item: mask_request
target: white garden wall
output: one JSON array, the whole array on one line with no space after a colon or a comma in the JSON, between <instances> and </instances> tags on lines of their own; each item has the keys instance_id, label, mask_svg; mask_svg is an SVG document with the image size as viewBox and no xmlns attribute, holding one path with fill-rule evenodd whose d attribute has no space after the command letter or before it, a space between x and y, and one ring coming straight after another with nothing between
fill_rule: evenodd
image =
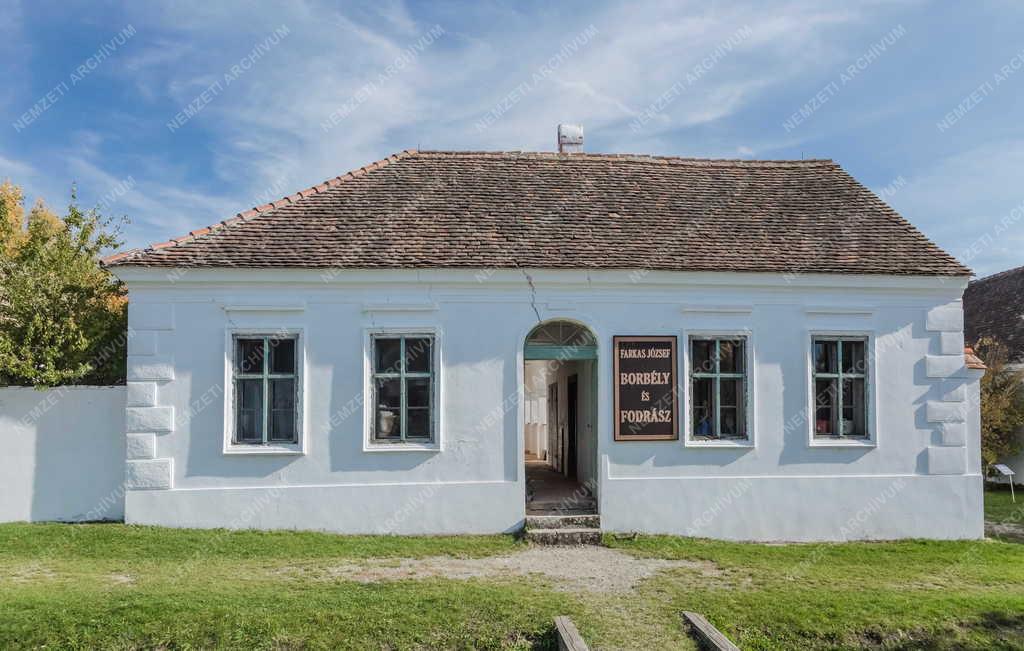
<instances>
[{"instance_id":1,"label":"white garden wall","mask_svg":"<svg viewBox=\"0 0 1024 651\"><path fill-rule=\"evenodd\" d=\"M124 425L125 387L76 387L41 390L24 387L0 387L0 442L3 452L0 456L0 522L21 521L72 521L121 520L124 513L124 493L123 489L125 449Z\"/></svg>"}]
</instances>

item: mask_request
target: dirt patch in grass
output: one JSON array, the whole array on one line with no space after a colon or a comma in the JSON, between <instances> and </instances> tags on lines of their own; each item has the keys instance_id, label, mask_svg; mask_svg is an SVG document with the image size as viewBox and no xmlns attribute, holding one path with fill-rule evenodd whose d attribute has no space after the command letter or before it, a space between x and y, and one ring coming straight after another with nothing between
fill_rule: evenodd
<instances>
[{"instance_id":1,"label":"dirt patch in grass","mask_svg":"<svg viewBox=\"0 0 1024 651\"><path fill-rule=\"evenodd\" d=\"M565 591L584 591L602 593L618 593L631 591L642 581L663 570L678 570L692 572L696 577L715 578L722 574L716 563L705 561L641 558L603 547L581 546L577 547L532 547L514 554L481 558L456 558L448 556L437 556L418 559L369 559L330 566L308 565L299 566L291 565L279 569L277 573L309 579L357 581L361 583L438 578L465 580L477 578L501 578L537 575L549 580L554 589Z\"/></svg>"},{"instance_id":2,"label":"dirt patch in grass","mask_svg":"<svg viewBox=\"0 0 1024 651\"><path fill-rule=\"evenodd\" d=\"M14 568L0 575L0 579L14 583L21 584L25 584L43 581L47 581L55 579L57 575L53 570L37 563L31 563L20 567Z\"/></svg>"},{"instance_id":3,"label":"dirt patch in grass","mask_svg":"<svg viewBox=\"0 0 1024 651\"><path fill-rule=\"evenodd\" d=\"M129 574L121 573L110 573L107 578L109 582L115 585L133 585L135 582L135 578Z\"/></svg>"}]
</instances>

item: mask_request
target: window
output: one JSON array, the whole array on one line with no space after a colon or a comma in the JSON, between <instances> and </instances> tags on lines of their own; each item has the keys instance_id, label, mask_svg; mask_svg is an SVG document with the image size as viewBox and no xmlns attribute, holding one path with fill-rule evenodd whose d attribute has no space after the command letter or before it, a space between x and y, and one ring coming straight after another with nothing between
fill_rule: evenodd
<instances>
[{"instance_id":1,"label":"window","mask_svg":"<svg viewBox=\"0 0 1024 651\"><path fill-rule=\"evenodd\" d=\"M435 421L434 414L435 392L434 339L432 335L414 334L372 335L372 382L373 406L372 439L373 443L408 443L429 444L435 441Z\"/></svg>"},{"instance_id":2,"label":"window","mask_svg":"<svg viewBox=\"0 0 1024 651\"><path fill-rule=\"evenodd\" d=\"M747 413L749 381L747 367L747 342L745 337L692 336L690 340L690 380L691 440L749 440Z\"/></svg>"},{"instance_id":3,"label":"window","mask_svg":"<svg viewBox=\"0 0 1024 651\"><path fill-rule=\"evenodd\" d=\"M812 370L814 397L814 437L821 439L868 439L867 389L868 363L866 352L867 339L863 337L837 337L815 336L812 341Z\"/></svg>"},{"instance_id":4,"label":"window","mask_svg":"<svg viewBox=\"0 0 1024 651\"><path fill-rule=\"evenodd\" d=\"M297 337L247 335L233 335L234 356L232 365L234 428L231 443L237 445L267 445L294 444L298 442L298 412L297 408L298 382L296 369Z\"/></svg>"}]
</instances>

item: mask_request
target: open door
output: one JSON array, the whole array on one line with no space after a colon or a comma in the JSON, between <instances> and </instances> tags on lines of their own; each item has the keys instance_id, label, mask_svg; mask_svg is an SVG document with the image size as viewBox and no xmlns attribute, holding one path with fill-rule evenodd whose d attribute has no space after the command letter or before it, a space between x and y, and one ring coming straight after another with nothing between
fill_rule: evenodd
<instances>
[{"instance_id":1,"label":"open door","mask_svg":"<svg viewBox=\"0 0 1024 651\"><path fill-rule=\"evenodd\" d=\"M567 380L567 431L566 435L567 441L566 462L562 472L568 477L575 479L577 475L578 441L578 375L573 374Z\"/></svg>"}]
</instances>

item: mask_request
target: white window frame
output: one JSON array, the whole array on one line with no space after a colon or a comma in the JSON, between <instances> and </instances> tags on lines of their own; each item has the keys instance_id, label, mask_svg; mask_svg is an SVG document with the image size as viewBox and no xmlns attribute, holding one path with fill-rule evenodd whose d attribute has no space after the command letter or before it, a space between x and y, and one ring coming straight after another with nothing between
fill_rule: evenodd
<instances>
[{"instance_id":1,"label":"white window frame","mask_svg":"<svg viewBox=\"0 0 1024 651\"><path fill-rule=\"evenodd\" d=\"M435 326L414 327L410 326L368 328L364 330L363 379L364 413L363 436L363 452L439 452L443 450L443 389L442 338L440 329ZM400 335L407 337L419 335L431 337L433 341L433 355L431 361L434 375L433 390L432 428L434 435L432 442L388 442L374 440L375 410L373 342L374 338Z\"/></svg>"},{"instance_id":2,"label":"white window frame","mask_svg":"<svg viewBox=\"0 0 1024 651\"><path fill-rule=\"evenodd\" d=\"M754 336L750 328L708 328L683 331L682 376L683 381L681 397L685 406L683 410L684 428L684 446L696 448L756 448L755 427L756 419L757 391ZM747 439L700 439L694 437L692 418L693 402L691 398L691 377L692 359L691 338L743 339L745 343L744 363L746 371L746 407L745 412Z\"/></svg>"},{"instance_id":3,"label":"white window frame","mask_svg":"<svg viewBox=\"0 0 1024 651\"><path fill-rule=\"evenodd\" d=\"M815 329L807 331L805 339L806 393L807 434L809 447L832 447L875 448L878 444L877 409L877 370L878 362L875 331L871 330L840 330ZM815 433L816 416L814 358L814 338L853 339L863 339L865 343L865 356L868 368L865 377L865 393L867 438L821 436Z\"/></svg>"},{"instance_id":4,"label":"white window frame","mask_svg":"<svg viewBox=\"0 0 1024 651\"><path fill-rule=\"evenodd\" d=\"M306 382L305 336L302 328L230 328L225 331L224 362L224 422L223 455L302 455L306 454L307 438L306 416L307 410L305 386ZM296 385L296 443L239 444L234 442L235 424L235 408L234 369L235 339L248 337L291 337L295 339Z\"/></svg>"}]
</instances>

